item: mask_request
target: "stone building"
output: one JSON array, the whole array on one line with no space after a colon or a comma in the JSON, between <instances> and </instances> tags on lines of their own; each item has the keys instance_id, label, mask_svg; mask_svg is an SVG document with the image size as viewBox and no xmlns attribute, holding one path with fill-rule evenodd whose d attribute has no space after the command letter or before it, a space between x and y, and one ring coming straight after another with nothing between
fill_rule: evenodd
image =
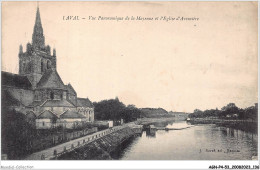
<instances>
[{"instance_id":1,"label":"stone building","mask_svg":"<svg viewBox=\"0 0 260 170\"><path fill-rule=\"evenodd\" d=\"M57 71L57 60L56 51L54 48L51 55L51 47L45 44L45 38L41 21L39 7L37 7L36 18L32 38L32 43L27 43L25 52L20 44L19 53L19 74L15 74L2 71L2 94L3 94L10 99L7 101L14 101L15 103L9 105L14 109L30 116L30 121L32 121L33 113L35 114L36 128L42 128L44 129L56 126L60 119L64 120L64 115L69 122L78 121L83 121L94 122L94 106L88 98L78 98L76 92L71 84L65 85L62 80Z\"/></svg>"}]
</instances>

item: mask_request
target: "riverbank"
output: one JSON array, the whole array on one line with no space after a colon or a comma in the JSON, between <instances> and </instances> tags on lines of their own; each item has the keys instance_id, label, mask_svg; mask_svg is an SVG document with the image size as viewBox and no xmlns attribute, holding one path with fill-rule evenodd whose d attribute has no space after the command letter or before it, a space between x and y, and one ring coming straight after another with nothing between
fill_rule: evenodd
<instances>
[{"instance_id":1,"label":"riverbank","mask_svg":"<svg viewBox=\"0 0 260 170\"><path fill-rule=\"evenodd\" d=\"M238 130L234 130L233 128L218 127L214 125L194 126L191 125L185 121L175 121L171 122L169 121L165 127L170 128L178 128L179 130L174 132L165 130L155 131L153 134L147 129L139 134L137 134L134 128L141 128L143 125L137 125L133 122L128 123L117 127L120 128L110 133L95 139L72 150L68 150L52 158L59 160L214 160L218 159L229 160L251 160L253 156L257 155L257 135ZM210 149L217 149L221 151L216 153L207 152ZM238 150L239 147L239 152L232 153L226 151L231 150ZM238 141L231 145L230 141ZM160 118L160 122L166 120ZM158 128L163 126L151 126ZM201 138L202 135L207 137L205 138ZM182 128L184 127L193 127L191 128ZM165 123L159 123L159 125L164 124ZM158 145L160 148L158 151ZM184 154L188 152L190 154Z\"/></svg>"},{"instance_id":2,"label":"riverbank","mask_svg":"<svg viewBox=\"0 0 260 170\"><path fill-rule=\"evenodd\" d=\"M109 160L113 159L114 156L110 156L113 155L117 155L118 147L124 145L124 142L128 142L126 141L133 138L137 135L139 135L142 133L143 125L149 125L153 123L159 122L163 122L174 121L177 119L173 117L169 118L143 118L138 120L134 122L130 122L123 125L125 127L121 129L113 132L107 135L103 136L96 140L80 147L70 151L64 153L52 159L65 160Z\"/></svg>"},{"instance_id":3,"label":"riverbank","mask_svg":"<svg viewBox=\"0 0 260 170\"><path fill-rule=\"evenodd\" d=\"M111 160L113 159L110 154L115 151L117 147L123 143L123 142L132 137L135 136L135 132L130 127L126 126L125 128L119 130L107 135L100 138L88 144L73 150L74 151L67 152L55 158L55 159L62 160Z\"/></svg>"},{"instance_id":4,"label":"riverbank","mask_svg":"<svg viewBox=\"0 0 260 170\"><path fill-rule=\"evenodd\" d=\"M143 125L147 126L145 125L150 125L154 123L166 122L171 121L176 121L176 120L180 121L178 120L182 121L182 119L179 119L175 117L170 117L168 118L143 118L136 120L138 121L133 122L138 125Z\"/></svg>"},{"instance_id":5,"label":"riverbank","mask_svg":"<svg viewBox=\"0 0 260 170\"><path fill-rule=\"evenodd\" d=\"M252 120L241 120L237 119L233 120L221 119L213 119L201 118L197 118L195 119L191 119L190 122L192 124L217 124L215 125L220 126L232 128L240 130L257 134L258 126L258 121Z\"/></svg>"}]
</instances>

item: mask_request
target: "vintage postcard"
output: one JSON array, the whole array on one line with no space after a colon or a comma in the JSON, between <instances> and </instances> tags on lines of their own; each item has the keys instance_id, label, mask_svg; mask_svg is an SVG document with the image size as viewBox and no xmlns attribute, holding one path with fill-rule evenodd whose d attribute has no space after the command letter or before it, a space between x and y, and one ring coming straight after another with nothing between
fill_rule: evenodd
<instances>
[{"instance_id":1,"label":"vintage postcard","mask_svg":"<svg viewBox=\"0 0 260 170\"><path fill-rule=\"evenodd\" d=\"M174 168L181 161L204 161L208 165L200 168L213 169L259 169L258 158L258 1L236 2L136 2L38 1L17 2L5 1L2 5L1 15L2 25L1 80L1 169L37 169L47 162L56 167L70 168L75 164L79 168L90 168L86 165L96 159L105 163L118 160L130 165L132 161L157 160L158 165L163 164L162 160L171 161L168 168ZM217 160L240 160L245 162L210 163ZM182 163L181 167L192 168L193 164ZM20 167L10 164L16 160L20 160Z\"/></svg>"}]
</instances>

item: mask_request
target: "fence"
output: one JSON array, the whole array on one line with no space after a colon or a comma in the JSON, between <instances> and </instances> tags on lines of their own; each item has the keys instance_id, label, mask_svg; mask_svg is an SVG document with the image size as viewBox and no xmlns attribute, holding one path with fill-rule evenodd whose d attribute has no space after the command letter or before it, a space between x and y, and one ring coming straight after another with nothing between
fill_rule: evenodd
<instances>
[{"instance_id":1,"label":"fence","mask_svg":"<svg viewBox=\"0 0 260 170\"><path fill-rule=\"evenodd\" d=\"M85 122L83 121L69 122L64 121L55 123L51 122L47 122L37 121L35 123L36 129L50 129L54 128L61 127L68 129L74 129L74 128L83 126Z\"/></svg>"},{"instance_id":2,"label":"fence","mask_svg":"<svg viewBox=\"0 0 260 170\"><path fill-rule=\"evenodd\" d=\"M59 145L53 147L30 155L26 158L24 159L31 160L39 160L50 159L54 159L60 155L73 150L77 148L85 145L99 138L114 132L121 129L125 128L127 126L119 126L97 132L93 134L76 139Z\"/></svg>"},{"instance_id":3,"label":"fence","mask_svg":"<svg viewBox=\"0 0 260 170\"><path fill-rule=\"evenodd\" d=\"M54 146L61 143L75 139L80 137L85 136L89 134L97 132L97 127L94 127L90 129L86 129L78 131L63 133L56 134L47 136L45 136L39 139L39 138L29 141L28 144L27 149L33 152L33 151L37 151Z\"/></svg>"}]
</instances>

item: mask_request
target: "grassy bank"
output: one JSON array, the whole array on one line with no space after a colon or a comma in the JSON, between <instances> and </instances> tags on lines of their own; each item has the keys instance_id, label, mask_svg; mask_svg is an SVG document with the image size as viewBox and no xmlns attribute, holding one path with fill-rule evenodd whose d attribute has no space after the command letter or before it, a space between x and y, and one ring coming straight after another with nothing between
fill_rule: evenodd
<instances>
[{"instance_id":1,"label":"grassy bank","mask_svg":"<svg viewBox=\"0 0 260 170\"><path fill-rule=\"evenodd\" d=\"M258 121L252 120L247 120L233 119L235 120L227 119L215 119L199 118L195 118L197 119L192 119L190 120L191 124L215 124L219 126L229 127L232 128L242 130L247 132L256 133L257 133L258 127Z\"/></svg>"}]
</instances>

